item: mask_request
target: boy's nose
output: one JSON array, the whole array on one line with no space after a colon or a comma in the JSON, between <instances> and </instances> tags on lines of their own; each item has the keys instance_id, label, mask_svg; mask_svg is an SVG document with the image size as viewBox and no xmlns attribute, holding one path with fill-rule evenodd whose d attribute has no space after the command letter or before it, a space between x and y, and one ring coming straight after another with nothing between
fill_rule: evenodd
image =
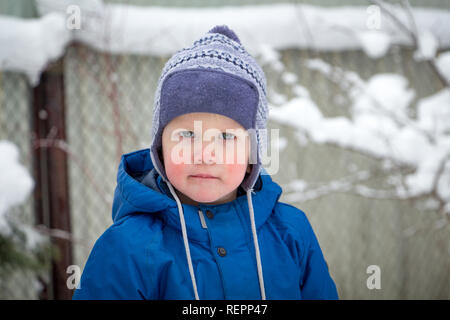
<instances>
[{"instance_id":1,"label":"boy's nose","mask_svg":"<svg viewBox=\"0 0 450 320\"><path fill-rule=\"evenodd\" d=\"M203 141L200 146L194 146L194 164L215 164L216 160L214 148L211 148L211 144L208 148L208 146L211 142L212 141L207 142ZM214 144L213 142L212 147Z\"/></svg>"}]
</instances>

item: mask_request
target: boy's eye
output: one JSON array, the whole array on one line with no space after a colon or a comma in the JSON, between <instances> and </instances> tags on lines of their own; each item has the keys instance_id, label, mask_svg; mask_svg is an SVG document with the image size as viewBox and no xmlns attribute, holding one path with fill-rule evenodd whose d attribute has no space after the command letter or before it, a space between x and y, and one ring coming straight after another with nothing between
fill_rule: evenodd
<instances>
[{"instance_id":1,"label":"boy's eye","mask_svg":"<svg viewBox=\"0 0 450 320\"><path fill-rule=\"evenodd\" d=\"M236 137L235 135L231 133L223 132L222 134L222 138L225 140L232 140Z\"/></svg>"},{"instance_id":2,"label":"boy's eye","mask_svg":"<svg viewBox=\"0 0 450 320\"><path fill-rule=\"evenodd\" d=\"M194 132L192 131L182 131L181 130L180 135L185 138L190 138L194 137Z\"/></svg>"}]
</instances>

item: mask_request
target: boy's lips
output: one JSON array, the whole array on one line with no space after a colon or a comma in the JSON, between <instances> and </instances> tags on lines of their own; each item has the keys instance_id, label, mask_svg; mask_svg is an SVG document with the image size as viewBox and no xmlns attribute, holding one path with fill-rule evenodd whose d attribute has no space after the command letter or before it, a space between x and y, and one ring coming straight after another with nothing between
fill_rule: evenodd
<instances>
[{"instance_id":1,"label":"boy's lips","mask_svg":"<svg viewBox=\"0 0 450 320\"><path fill-rule=\"evenodd\" d=\"M208 174L194 174L196 175L192 175L190 176L194 178L207 179L216 179L218 178Z\"/></svg>"}]
</instances>

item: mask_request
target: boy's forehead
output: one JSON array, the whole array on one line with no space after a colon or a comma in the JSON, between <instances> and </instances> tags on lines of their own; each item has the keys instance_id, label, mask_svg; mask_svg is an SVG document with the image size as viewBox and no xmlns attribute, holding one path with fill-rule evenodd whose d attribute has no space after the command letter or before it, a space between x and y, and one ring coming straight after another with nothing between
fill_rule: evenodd
<instances>
[{"instance_id":1,"label":"boy's forehead","mask_svg":"<svg viewBox=\"0 0 450 320\"><path fill-rule=\"evenodd\" d=\"M213 125L219 128L230 128L243 127L239 123L232 119L228 117L219 114L213 113L200 112L196 113L190 113L179 116L175 118L170 121L169 125L178 125L193 126L195 121L201 121L201 125Z\"/></svg>"}]
</instances>

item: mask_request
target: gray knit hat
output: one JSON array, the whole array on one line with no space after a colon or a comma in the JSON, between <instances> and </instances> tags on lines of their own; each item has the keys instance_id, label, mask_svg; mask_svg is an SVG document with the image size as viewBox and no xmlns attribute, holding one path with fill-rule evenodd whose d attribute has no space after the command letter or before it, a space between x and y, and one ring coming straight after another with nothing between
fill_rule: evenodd
<instances>
[{"instance_id":1,"label":"gray knit hat","mask_svg":"<svg viewBox=\"0 0 450 320\"><path fill-rule=\"evenodd\" d=\"M249 132L250 142L250 157L249 161L252 166L252 170L244 179L241 185L245 191L253 188L261 171L262 156L266 149L266 129L268 113L268 108L266 94L266 79L263 71L254 58L247 52L234 32L225 25L215 27L198 40L194 42L193 46L177 51L166 63L159 79L154 101L152 131L152 138L150 153L155 168L166 182L167 178L161 157L162 135L164 127L174 118L181 115L194 112L207 112L220 114L228 117L239 123Z\"/></svg>"}]
</instances>

